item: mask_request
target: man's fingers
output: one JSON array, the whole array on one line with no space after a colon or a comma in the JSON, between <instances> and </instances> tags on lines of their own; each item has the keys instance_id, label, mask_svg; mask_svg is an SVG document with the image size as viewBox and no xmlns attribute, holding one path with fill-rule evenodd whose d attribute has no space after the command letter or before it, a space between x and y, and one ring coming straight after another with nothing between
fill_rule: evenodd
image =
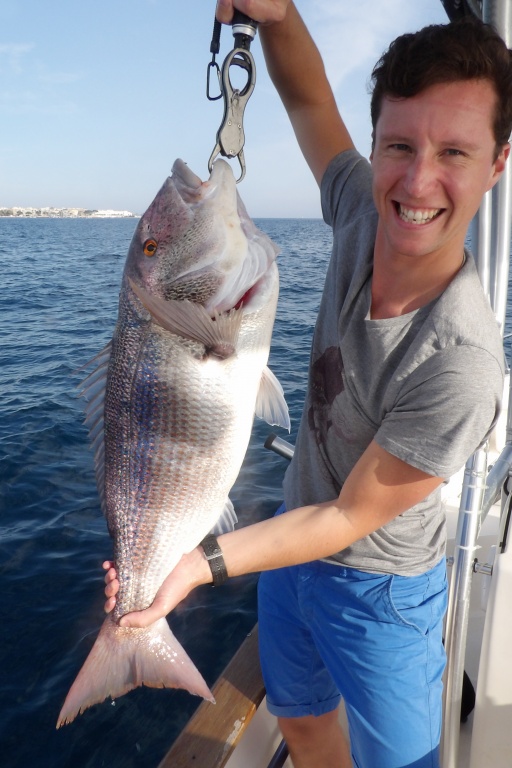
<instances>
[{"instance_id":1,"label":"man's fingers","mask_svg":"<svg viewBox=\"0 0 512 768\"><path fill-rule=\"evenodd\" d=\"M290 0L254 0L250 3L245 0L217 0L216 17L219 21L225 24L231 24L233 19L234 11L238 10L262 24L269 24L282 21L285 17Z\"/></svg>"},{"instance_id":2,"label":"man's fingers","mask_svg":"<svg viewBox=\"0 0 512 768\"><path fill-rule=\"evenodd\" d=\"M105 602L104 607L104 609L105 613L109 613L114 609L116 602L116 601L115 597L111 597Z\"/></svg>"},{"instance_id":3,"label":"man's fingers","mask_svg":"<svg viewBox=\"0 0 512 768\"><path fill-rule=\"evenodd\" d=\"M119 581L115 578L107 583L104 591L107 598L112 597L116 595L119 590Z\"/></svg>"},{"instance_id":4,"label":"man's fingers","mask_svg":"<svg viewBox=\"0 0 512 768\"><path fill-rule=\"evenodd\" d=\"M114 581L117 581L117 574L115 568L111 567L107 572L104 577L104 581L106 585L110 585L109 584Z\"/></svg>"},{"instance_id":5,"label":"man's fingers","mask_svg":"<svg viewBox=\"0 0 512 768\"><path fill-rule=\"evenodd\" d=\"M225 24L229 24L233 17L233 5L232 0L218 0L216 10L216 18L221 22Z\"/></svg>"}]
</instances>

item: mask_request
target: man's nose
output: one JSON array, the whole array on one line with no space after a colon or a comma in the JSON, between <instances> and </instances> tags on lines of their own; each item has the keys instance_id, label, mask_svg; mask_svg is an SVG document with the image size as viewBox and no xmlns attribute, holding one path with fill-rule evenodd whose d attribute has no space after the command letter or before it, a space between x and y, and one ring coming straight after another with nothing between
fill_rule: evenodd
<instances>
[{"instance_id":1,"label":"man's nose","mask_svg":"<svg viewBox=\"0 0 512 768\"><path fill-rule=\"evenodd\" d=\"M435 162L430 158L421 154L417 154L412 157L407 169L404 180L404 187L408 194L413 198L421 199L427 195L432 189L435 184Z\"/></svg>"}]
</instances>

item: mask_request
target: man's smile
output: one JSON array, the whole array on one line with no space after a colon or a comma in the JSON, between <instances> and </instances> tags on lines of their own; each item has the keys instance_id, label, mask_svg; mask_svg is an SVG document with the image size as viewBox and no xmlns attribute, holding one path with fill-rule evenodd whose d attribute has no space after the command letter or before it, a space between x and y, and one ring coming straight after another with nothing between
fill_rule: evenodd
<instances>
[{"instance_id":1,"label":"man's smile","mask_svg":"<svg viewBox=\"0 0 512 768\"><path fill-rule=\"evenodd\" d=\"M430 209L418 209L408 208L397 202L395 202L396 209L399 216L404 222L418 225L422 225L427 223L438 217L444 209L440 208Z\"/></svg>"}]
</instances>

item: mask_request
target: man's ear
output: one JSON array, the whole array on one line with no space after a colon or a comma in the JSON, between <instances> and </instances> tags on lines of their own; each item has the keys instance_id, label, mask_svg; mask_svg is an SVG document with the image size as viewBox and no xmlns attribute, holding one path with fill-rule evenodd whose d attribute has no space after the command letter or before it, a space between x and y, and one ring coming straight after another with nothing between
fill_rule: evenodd
<instances>
[{"instance_id":1,"label":"man's ear","mask_svg":"<svg viewBox=\"0 0 512 768\"><path fill-rule=\"evenodd\" d=\"M503 173L505 169L507 160L510 154L511 147L510 143L506 143L501 149L493 165L493 170L487 190L491 189L496 183L499 179Z\"/></svg>"}]
</instances>

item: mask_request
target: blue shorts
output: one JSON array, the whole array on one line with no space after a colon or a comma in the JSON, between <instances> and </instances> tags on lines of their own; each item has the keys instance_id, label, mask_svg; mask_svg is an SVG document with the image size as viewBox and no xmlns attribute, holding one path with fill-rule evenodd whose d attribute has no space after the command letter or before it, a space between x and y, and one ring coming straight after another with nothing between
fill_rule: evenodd
<instances>
[{"instance_id":1,"label":"blue shorts","mask_svg":"<svg viewBox=\"0 0 512 768\"><path fill-rule=\"evenodd\" d=\"M445 559L421 576L409 577L369 573L320 561L262 573L259 584L259 623L260 655L269 711L280 717L298 717L323 714L336 708L343 696L347 712L353 763L356 768L438 768L442 712L442 676L445 664L445 654L442 642L442 624L447 602Z\"/></svg>"}]
</instances>

